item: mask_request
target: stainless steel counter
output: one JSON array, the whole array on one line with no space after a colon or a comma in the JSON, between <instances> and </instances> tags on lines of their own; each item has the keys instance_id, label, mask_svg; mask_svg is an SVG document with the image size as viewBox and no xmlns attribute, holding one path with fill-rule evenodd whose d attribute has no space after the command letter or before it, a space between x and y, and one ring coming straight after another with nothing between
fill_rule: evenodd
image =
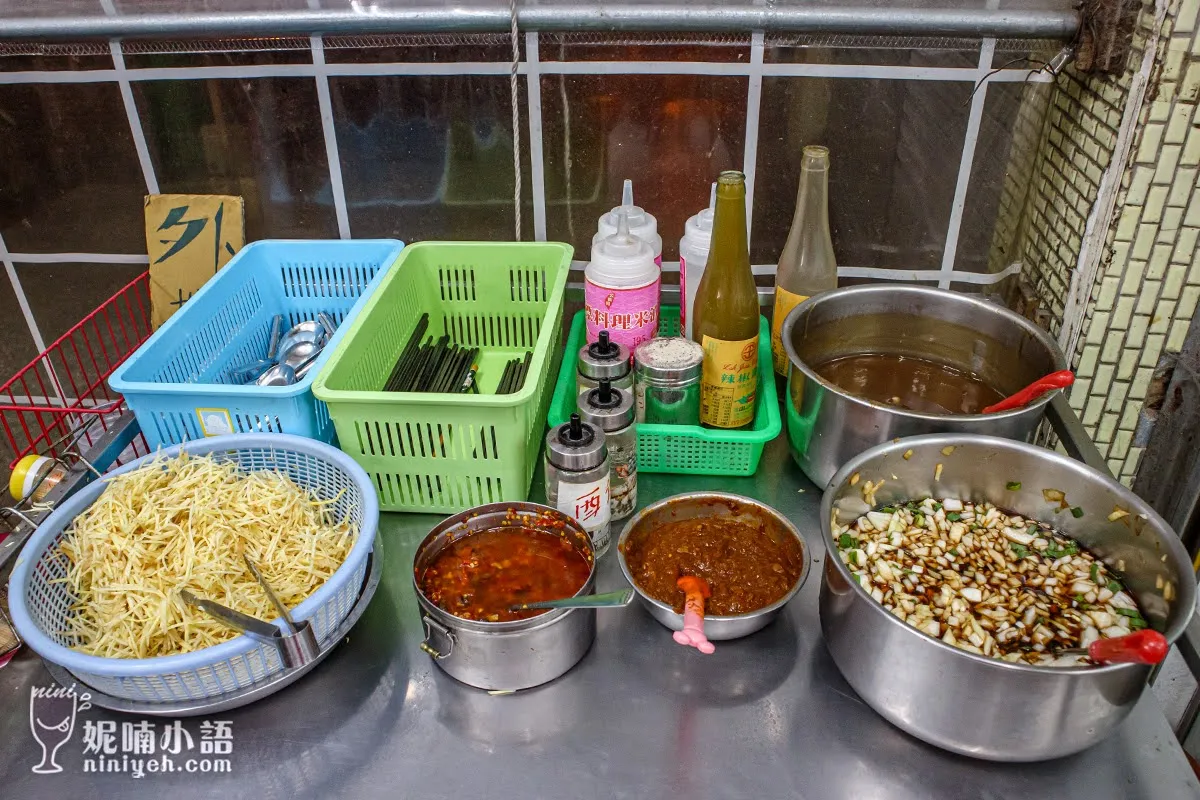
<instances>
[{"instance_id":1,"label":"stainless steel counter","mask_svg":"<svg viewBox=\"0 0 1200 800\"><path fill-rule=\"evenodd\" d=\"M672 643L670 635L637 606L599 612L599 639L578 667L552 684L514 695L492 696L448 679L417 647L421 634L408 574L412 549L436 519L424 516L384 515L384 577L374 601L346 643L312 674L274 697L222 716L231 733L230 774L94 774L85 771L85 731L112 720L116 766L121 767L122 724L141 721L93 709L78 712L72 736L58 752L59 774L32 774L42 752L30 734L30 687L52 685L38 658L27 651L0 672L0 784L8 798L118 797L181 800L194 797L313 798L572 798L920 798L1183 798L1200 796L1197 783L1155 699L1149 691L1114 737L1078 756L1040 765L995 765L946 754L900 733L866 707L839 676L820 639L817 608L822 553L815 514L820 495L789 461L782 438L770 447L756 479L643 475L642 503L679 491L707 488L739 492L768 502L796 521L814 548L815 567L808 583L777 622L748 639L721 644L710 658ZM184 722L195 748L170 757L178 770L200 755L205 719ZM597 592L624 585L611 553L603 562ZM152 719L160 746L168 722ZM963 708L983 725L989 724L979 709Z\"/></svg>"}]
</instances>

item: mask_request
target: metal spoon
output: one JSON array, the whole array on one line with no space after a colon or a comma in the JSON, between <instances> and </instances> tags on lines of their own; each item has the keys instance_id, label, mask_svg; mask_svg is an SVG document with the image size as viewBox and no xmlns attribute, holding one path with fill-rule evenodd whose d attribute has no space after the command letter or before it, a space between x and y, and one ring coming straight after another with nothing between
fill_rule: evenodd
<instances>
[{"instance_id":1,"label":"metal spoon","mask_svg":"<svg viewBox=\"0 0 1200 800\"><path fill-rule=\"evenodd\" d=\"M289 364L276 364L262 374L255 382L256 385L263 386L281 386L294 384L296 380L295 370Z\"/></svg>"},{"instance_id":2,"label":"metal spoon","mask_svg":"<svg viewBox=\"0 0 1200 800\"><path fill-rule=\"evenodd\" d=\"M612 592L529 603L510 605L509 610L513 611L562 608L588 608L621 607L628 605L635 594L632 588Z\"/></svg>"},{"instance_id":3,"label":"metal spoon","mask_svg":"<svg viewBox=\"0 0 1200 800\"><path fill-rule=\"evenodd\" d=\"M285 364L296 370L306 362L321 352L323 346L318 342L298 342L285 349L281 349L279 360L280 364Z\"/></svg>"},{"instance_id":4,"label":"metal spoon","mask_svg":"<svg viewBox=\"0 0 1200 800\"><path fill-rule=\"evenodd\" d=\"M268 344L267 359L274 360L276 357L282 333L283 316L278 314L272 318Z\"/></svg>"}]
</instances>

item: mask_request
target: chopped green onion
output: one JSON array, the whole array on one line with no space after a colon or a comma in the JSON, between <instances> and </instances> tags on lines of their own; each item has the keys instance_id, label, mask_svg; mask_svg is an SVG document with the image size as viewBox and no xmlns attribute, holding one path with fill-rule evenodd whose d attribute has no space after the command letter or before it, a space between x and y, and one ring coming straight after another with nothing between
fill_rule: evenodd
<instances>
[{"instance_id":1,"label":"chopped green onion","mask_svg":"<svg viewBox=\"0 0 1200 800\"><path fill-rule=\"evenodd\" d=\"M1130 618L1132 620L1140 620L1144 621L1139 611L1135 609L1125 608L1116 608L1115 610L1117 614Z\"/></svg>"},{"instance_id":2,"label":"chopped green onion","mask_svg":"<svg viewBox=\"0 0 1200 800\"><path fill-rule=\"evenodd\" d=\"M1073 542L1069 542L1060 547L1054 543L1050 544L1046 549L1046 555L1055 559L1070 555L1078 554L1079 550L1078 545Z\"/></svg>"},{"instance_id":3,"label":"chopped green onion","mask_svg":"<svg viewBox=\"0 0 1200 800\"><path fill-rule=\"evenodd\" d=\"M950 555L958 556L958 552L957 548L953 548L948 551Z\"/></svg>"},{"instance_id":4,"label":"chopped green onion","mask_svg":"<svg viewBox=\"0 0 1200 800\"><path fill-rule=\"evenodd\" d=\"M1081 518L1084 514L1083 508L1076 506L1070 509L1071 514L1075 518Z\"/></svg>"},{"instance_id":5,"label":"chopped green onion","mask_svg":"<svg viewBox=\"0 0 1200 800\"><path fill-rule=\"evenodd\" d=\"M924 514L918 513L915 518L915 525L918 527L924 527Z\"/></svg>"},{"instance_id":6,"label":"chopped green onion","mask_svg":"<svg viewBox=\"0 0 1200 800\"><path fill-rule=\"evenodd\" d=\"M1011 481L1006 484L1006 490L1011 491L1019 491L1022 486L1021 482L1017 481Z\"/></svg>"},{"instance_id":7,"label":"chopped green onion","mask_svg":"<svg viewBox=\"0 0 1200 800\"><path fill-rule=\"evenodd\" d=\"M1029 555L1029 551L1026 546L1019 544L1010 542L1009 546L1018 560L1025 558Z\"/></svg>"},{"instance_id":8,"label":"chopped green onion","mask_svg":"<svg viewBox=\"0 0 1200 800\"><path fill-rule=\"evenodd\" d=\"M891 514L896 512L896 508L892 506L885 506L880 509L880 513L887 513Z\"/></svg>"},{"instance_id":9,"label":"chopped green onion","mask_svg":"<svg viewBox=\"0 0 1200 800\"><path fill-rule=\"evenodd\" d=\"M844 533L839 537L838 542L839 547L843 549L848 549L857 546L857 541L854 537L847 533Z\"/></svg>"},{"instance_id":10,"label":"chopped green onion","mask_svg":"<svg viewBox=\"0 0 1200 800\"><path fill-rule=\"evenodd\" d=\"M1098 585L1100 584L1099 573L1099 563L1093 563L1090 570L1090 578L1092 582Z\"/></svg>"},{"instance_id":11,"label":"chopped green onion","mask_svg":"<svg viewBox=\"0 0 1200 800\"><path fill-rule=\"evenodd\" d=\"M1122 591L1122 586L1118 581L1114 580L1110 580L1107 584L1108 589L1115 594Z\"/></svg>"},{"instance_id":12,"label":"chopped green onion","mask_svg":"<svg viewBox=\"0 0 1200 800\"><path fill-rule=\"evenodd\" d=\"M954 522L961 520L961 514L957 512L951 512L946 514L947 521Z\"/></svg>"},{"instance_id":13,"label":"chopped green onion","mask_svg":"<svg viewBox=\"0 0 1200 800\"><path fill-rule=\"evenodd\" d=\"M1078 593L1073 596L1073 600L1078 604L1082 605L1087 602L1085 597L1082 593Z\"/></svg>"}]
</instances>

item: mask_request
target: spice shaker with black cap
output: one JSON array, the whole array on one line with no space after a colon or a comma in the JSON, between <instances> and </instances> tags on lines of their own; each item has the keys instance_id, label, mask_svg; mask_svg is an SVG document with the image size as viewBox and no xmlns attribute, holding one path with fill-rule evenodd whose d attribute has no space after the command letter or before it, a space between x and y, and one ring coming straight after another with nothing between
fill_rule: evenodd
<instances>
[{"instance_id":1,"label":"spice shaker with black cap","mask_svg":"<svg viewBox=\"0 0 1200 800\"><path fill-rule=\"evenodd\" d=\"M634 397L631 392L618 389L607 380L600 380L598 388L582 391L577 398L579 414L584 422L604 431L610 462L611 514L614 519L620 519L633 513L637 502L637 440Z\"/></svg>"},{"instance_id":2,"label":"spice shaker with black cap","mask_svg":"<svg viewBox=\"0 0 1200 800\"><path fill-rule=\"evenodd\" d=\"M612 341L607 330L600 330L597 341L584 346L579 350L577 358L577 383L576 394L588 389L597 388L600 380L609 380L613 386L626 392L633 392L634 377L631 367L631 352L626 346Z\"/></svg>"},{"instance_id":3,"label":"spice shaker with black cap","mask_svg":"<svg viewBox=\"0 0 1200 800\"><path fill-rule=\"evenodd\" d=\"M600 429L582 420L579 414L572 414L568 422L554 427L547 434L544 458L545 484L547 503L577 520L590 536L597 556L603 555L610 543L610 464L605 433Z\"/></svg>"}]
</instances>

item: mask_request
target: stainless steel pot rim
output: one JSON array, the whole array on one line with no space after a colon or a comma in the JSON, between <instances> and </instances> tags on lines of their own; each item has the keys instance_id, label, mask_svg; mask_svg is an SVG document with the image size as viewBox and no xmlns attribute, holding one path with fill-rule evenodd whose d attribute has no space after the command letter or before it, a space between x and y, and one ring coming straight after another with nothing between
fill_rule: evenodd
<instances>
[{"instance_id":1,"label":"stainless steel pot rim","mask_svg":"<svg viewBox=\"0 0 1200 800\"><path fill-rule=\"evenodd\" d=\"M587 611L590 609L553 609L526 619L495 622L469 620L455 615L436 605L424 595L416 571L416 560L434 537L470 519L515 509L519 512L537 515L548 511L559 516L563 513L552 507L526 501L509 501L477 506L446 518L434 526L414 551L412 570L412 580L414 591L420 603L427 606L429 610L443 616L462 629L496 634L509 633L524 633L557 621L575 611ZM594 587L597 564L594 548L585 531L582 540L586 542L592 556L589 574L580 588L572 597L577 597L591 592Z\"/></svg>"},{"instance_id":2,"label":"stainless steel pot rim","mask_svg":"<svg viewBox=\"0 0 1200 800\"><path fill-rule=\"evenodd\" d=\"M1070 667L1053 667L1008 662L963 650L918 630L897 618L864 590L838 555L838 548L832 533L833 488L845 482L869 460L889 452L928 447L939 449L949 446L980 445L1017 450L1055 461L1059 466L1098 477L1115 489L1124 492L1128 491L1114 479L1056 451L1005 438L975 434L940 433L908 437L874 446L847 462L833 477L823 495L820 514L821 529L827 553L827 562L835 567L852 589L869 601L875 613L914 636L954 654L992 668L1014 670L1019 672L1056 675L1067 674L1091 674L1146 668L1138 664L1117 664ZM1172 645L1182 634L1191 616L1186 614L1163 635ZM1137 507L1129 512L1158 518L1158 514L1137 497ZM1168 539L1166 546L1178 551L1175 555L1190 563L1178 539ZM1180 603L1192 589L1181 587Z\"/></svg>"},{"instance_id":3,"label":"stainless steel pot rim","mask_svg":"<svg viewBox=\"0 0 1200 800\"><path fill-rule=\"evenodd\" d=\"M705 491L685 493L688 497L698 499L729 500L753 506L771 514L799 541L802 553L802 563L801 572L793 586L783 597L769 605L745 614L728 616L705 614L705 621L740 621L769 614L786 605L801 589L809 576L811 564L811 554L806 540L793 523L782 514L763 502L749 497L730 493ZM683 495L676 494L659 500L647 506L628 520L619 537L615 548L622 573L641 599L681 619L683 615L675 612L674 608L650 596L635 583L627 564L623 547L636 524L650 513L676 500Z\"/></svg>"},{"instance_id":4,"label":"stainless steel pot rim","mask_svg":"<svg viewBox=\"0 0 1200 800\"><path fill-rule=\"evenodd\" d=\"M883 410L900 417L928 421L970 422L986 418L1001 420L1020 415L1048 404L1061 389L1052 390L1024 406L1015 409L987 414L930 414L879 403L847 392L839 386L824 379L799 357L792 342L792 331L802 310L822 302L828 293L813 296L801 302L789 313L783 324L781 336L790 364L825 388L858 405ZM975 305L982 311L998 313L1010 319L1054 352L1058 352L1058 346L1048 334L1029 321L1009 309L991 304L970 296L930 287L914 285L865 285L834 290L840 296L844 294L893 294L897 292L941 296L952 295L955 300ZM1058 368L1066 370L1067 366L1064 360Z\"/></svg>"}]
</instances>

